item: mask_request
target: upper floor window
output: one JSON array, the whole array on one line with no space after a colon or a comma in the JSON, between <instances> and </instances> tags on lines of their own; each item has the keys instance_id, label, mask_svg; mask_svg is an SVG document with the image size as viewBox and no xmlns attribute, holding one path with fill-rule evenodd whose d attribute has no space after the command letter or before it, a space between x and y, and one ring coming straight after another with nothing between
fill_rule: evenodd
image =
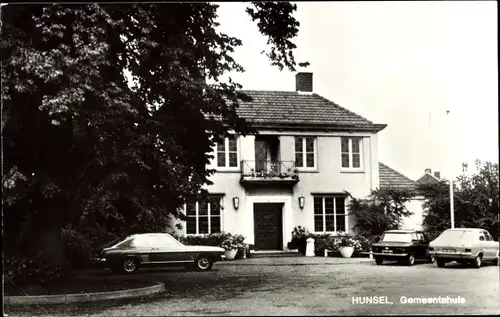
<instances>
[{"instance_id":1,"label":"upper floor window","mask_svg":"<svg viewBox=\"0 0 500 317\"><path fill-rule=\"evenodd\" d=\"M347 225L347 215L345 205L345 197L341 196L316 196L314 199L314 228L315 232L331 232L346 231Z\"/></svg>"},{"instance_id":2,"label":"upper floor window","mask_svg":"<svg viewBox=\"0 0 500 317\"><path fill-rule=\"evenodd\" d=\"M219 140L216 144L216 167L238 167L238 146L237 141L235 136L230 136Z\"/></svg>"},{"instance_id":3,"label":"upper floor window","mask_svg":"<svg viewBox=\"0 0 500 317\"><path fill-rule=\"evenodd\" d=\"M341 163L343 168L362 169L362 137L341 137Z\"/></svg>"},{"instance_id":4,"label":"upper floor window","mask_svg":"<svg viewBox=\"0 0 500 317\"><path fill-rule=\"evenodd\" d=\"M295 166L299 168L316 168L316 137L295 137Z\"/></svg>"},{"instance_id":5,"label":"upper floor window","mask_svg":"<svg viewBox=\"0 0 500 317\"><path fill-rule=\"evenodd\" d=\"M186 223L186 234L207 234L221 232L221 201L222 197L218 196L211 196L208 200L198 201L194 203L190 203L186 204L186 214L187 218Z\"/></svg>"}]
</instances>

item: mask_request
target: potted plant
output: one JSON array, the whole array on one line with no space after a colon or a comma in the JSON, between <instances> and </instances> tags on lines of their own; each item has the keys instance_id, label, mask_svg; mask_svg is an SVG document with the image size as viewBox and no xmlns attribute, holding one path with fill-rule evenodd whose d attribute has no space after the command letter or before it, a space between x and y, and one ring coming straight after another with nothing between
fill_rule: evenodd
<instances>
[{"instance_id":1,"label":"potted plant","mask_svg":"<svg viewBox=\"0 0 500 317\"><path fill-rule=\"evenodd\" d=\"M348 235L343 235L342 233L337 239L337 246L340 253L343 258L350 258L352 255L355 249L359 249L360 245L359 241L352 237Z\"/></svg>"},{"instance_id":2,"label":"potted plant","mask_svg":"<svg viewBox=\"0 0 500 317\"><path fill-rule=\"evenodd\" d=\"M298 250L301 254L305 255L306 247L306 242L307 238L311 235L307 228L301 226L297 226L293 229L292 234L292 239L288 244L288 249L298 249Z\"/></svg>"},{"instance_id":3,"label":"potted plant","mask_svg":"<svg viewBox=\"0 0 500 317\"><path fill-rule=\"evenodd\" d=\"M241 235L230 235L222 242L221 247L225 249L225 258L228 260L234 260L238 251L239 248L243 248L245 245L243 241L244 241L244 237Z\"/></svg>"}]
</instances>

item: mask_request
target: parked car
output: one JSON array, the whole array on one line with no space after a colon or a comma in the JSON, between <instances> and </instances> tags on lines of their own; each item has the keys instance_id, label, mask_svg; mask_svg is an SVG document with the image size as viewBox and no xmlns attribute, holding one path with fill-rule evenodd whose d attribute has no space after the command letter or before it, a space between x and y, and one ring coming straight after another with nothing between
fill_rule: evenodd
<instances>
[{"instance_id":1,"label":"parked car","mask_svg":"<svg viewBox=\"0 0 500 317\"><path fill-rule=\"evenodd\" d=\"M456 228L445 230L434 240L430 244L430 253L435 257L438 267L444 267L446 263L454 261L462 264L466 264L470 263L477 268L481 267L483 261L493 261L497 266L499 263L499 242L494 239L487 230L475 228Z\"/></svg>"},{"instance_id":2,"label":"parked car","mask_svg":"<svg viewBox=\"0 0 500 317\"><path fill-rule=\"evenodd\" d=\"M118 241L109 247L103 249L98 260L100 264L115 272L134 273L139 267L154 266L192 266L201 271L210 270L214 262L222 260L225 251L223 248L211 246L192 246L184 245L167 233L149 233L145 234L134 234Z\"/></svg>"},{"instance_id":3,"label":"parked car","mask_svg":"<svg viewBox=\"0 0 500 317\"><path fill-rule=\"evenodd\" d=\"M414 264L416 259L424 259L432 263L434 258L429 253L428 247L429 243L422 231L412 230L389 230L384 232L379 242L373 243L371 249L377 265L381 265L384 260L395 260L401 263L405 263L410 266Z\"/></svg>"}]
</instances>

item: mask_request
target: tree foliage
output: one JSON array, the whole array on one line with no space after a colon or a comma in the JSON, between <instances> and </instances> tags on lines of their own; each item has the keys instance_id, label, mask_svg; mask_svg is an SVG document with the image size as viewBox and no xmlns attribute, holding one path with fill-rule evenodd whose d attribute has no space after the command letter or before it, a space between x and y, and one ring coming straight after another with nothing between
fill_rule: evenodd
<instances>
[{"instance_id":1,"label":"tree foliage","mask_svg":"<svg viewBox=\"0 0 500 317\"><path fill-rule=\"evenodd\" d=\"M350 213L354 218L355 223L354 228L358 234L367 237L377 236L382 234L385 230L400 229L404 217L412 216L412 212L407 209L405 205L414 195L412 191L393 189L377 189L371 193L370 197L366 199L361 199L351 196L352 199L349 207Z\"/></svg>"},{"instance_id":2,"label":"tree foliage","mask_svg":"<svg viewBox=\"0 0 500 317\"><path fill-rule=\"evenodd\" d=\"M499 197L499 168L497 163L487 162L482 162L478 160L476 163L476 168L477 172L471 175L461 174L454 182L454 213L455 227L459 227L480 228L488 230L494 237L498 237L500 233L498 229ZM423 187L424 195L426 200L424 204L425 214L423 225L431 238L435 237L445 230L451 227L449 182L443 181L436 184Z\"/></svg>"},{"instance_id":3,"label":"tree foliage","mask_svg":"<svg viewBox=\"0 0 500 317\"><path fill-rule=\"evenodd\" d=\"M55 238L64 226L93 226L119 235L135 231L163 230L170 215L179 216L177 210L186 200L204 194L203 186L208 184L211 171L206 168L214 141L231 129L242 134L253 133L252 127L235 113L239 101L248 98L238 92L240 85L230 79L223 81L221 76L231 71L245 71L230 55L242 41L217 30L217 5L205 3L137 4L127 5L96 4L74 5L7 5L2 7L2 95L3 175L4 236L9 242L9 254L17 254L21 250L40 251L36 241L55 241L37 238L52 230ZM249 13L271 45L270 57L272 64L294 70L293 39L297 33L299 24L292 16L297 7L286 2L250 3ZM134 80L130 86L126 73Z\"/></svg>"}]
</instances>

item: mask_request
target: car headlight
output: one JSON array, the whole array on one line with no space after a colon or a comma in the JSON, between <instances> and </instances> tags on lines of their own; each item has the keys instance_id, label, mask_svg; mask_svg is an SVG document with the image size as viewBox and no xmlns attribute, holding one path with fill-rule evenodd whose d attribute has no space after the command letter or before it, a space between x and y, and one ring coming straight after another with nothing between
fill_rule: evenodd
<instances>
[{"instance_id":1,"label":"car headlight","mask_svg":"<svg viewBox=\"0 0 500 317\"><path fill-rule=\"evenodd\" d=\"M434 248L433 247L429 247L429 251L434 251Z\"/></svg>"}]
</instances>

